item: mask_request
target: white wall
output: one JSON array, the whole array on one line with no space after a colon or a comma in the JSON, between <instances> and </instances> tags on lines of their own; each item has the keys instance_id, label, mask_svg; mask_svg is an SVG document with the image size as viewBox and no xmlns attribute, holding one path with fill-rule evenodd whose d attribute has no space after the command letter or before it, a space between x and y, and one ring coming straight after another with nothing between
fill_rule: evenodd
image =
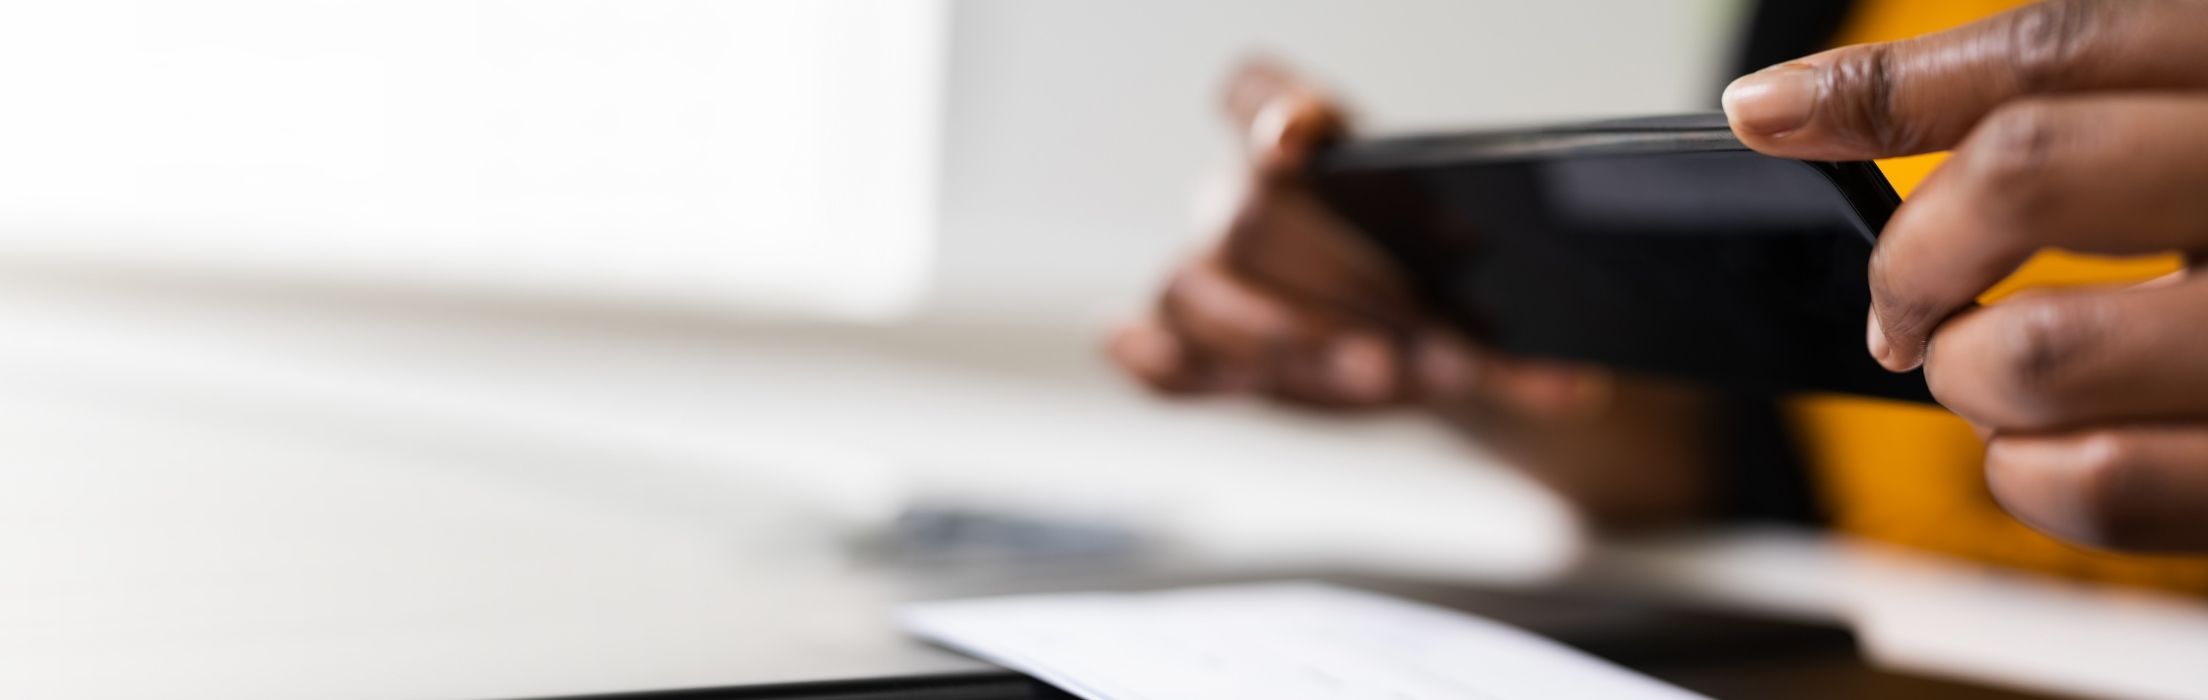
<instances>
[{"instance_id":1,"label":"white wall","mask_svg":"<svg viewBox=\"0 0 2208 700\"><path fill-rule=\"evenodd\" d=\"M935 303L942 310L1087 325L1138 300L1176 254L1194 243L1189 205L1200 181L1232 162L1232 143L1216 116L1215 88L1238 56L1259 49L1286 58L1348 95L1372 126L1388 130L1519 122L1566 117L1660 113L1713 108L1738 2L1731 0L1289 0L1125 0L1078 2L963 0L953 6L944 213Z\"/></svg>"},{"instance_id":2,"label":"white wall","mask_svg":"<svg viewBox=\"0 0 2208 700\"><path fill-rule=\"evenodd\" d=\"M932 243L944 10L940 0L656 0L333 0L305 3L282 0L79 0L64 3L0 0L0 262L138 269L296 285L303 282L460 295L480 294L874 317L893 315L921 293Z\"/></svg>"}]
</instances>

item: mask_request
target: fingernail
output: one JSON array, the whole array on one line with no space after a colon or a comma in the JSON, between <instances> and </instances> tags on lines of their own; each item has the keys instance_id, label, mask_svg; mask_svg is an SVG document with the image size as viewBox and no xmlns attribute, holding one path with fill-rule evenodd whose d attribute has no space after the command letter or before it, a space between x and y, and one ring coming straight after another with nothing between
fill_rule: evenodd
<instances>
[{"instance_id":1,"label":"fingernail","mask_svg":"<svg viewBox=\"0 0 2208 700\"><path fill-rule=\"evenodd\" d=\"M1273 151L1281 145L1287 135L1296 107L1294 100L1286 95L1280 95L1266 101L1252 117L1247 135L1250 151L1257 153L1265 153Z\"/></svg>"},{"instance_id":2,"label":"fingernail","mask_svg":"<svg viewBox=\"0 0 2208 700\"><path fill-rule=\"evenodd\" d=\"M1807 124L1814 110L1818 87L1818 70L1810 66L1791 63L1771 67L1735 80L1725 89L1721 101L1729 120L1736 129L1763 135L1774 135L1799 129Z\"/></svg>"},{"instance_id":3,"label":"fingernail","mask_svg":"<svg viewBox=\"0 0 2208 700\"><path fill-rule=\"evenodd\" d=\"M1870 354L1873 358L1883 365L1887 364L1890 351L1890 345L1883 331L1882 325L1875 310L1867 315L1866 343Z\"/></svg>"}]
</instances>

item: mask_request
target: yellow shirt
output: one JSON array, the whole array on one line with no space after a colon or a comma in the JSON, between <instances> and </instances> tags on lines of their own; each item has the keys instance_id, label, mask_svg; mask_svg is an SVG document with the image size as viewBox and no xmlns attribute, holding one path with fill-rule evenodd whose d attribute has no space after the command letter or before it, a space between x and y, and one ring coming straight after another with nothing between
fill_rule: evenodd
<instances>
[{"instance_id":1,"label":"yellow shirt","mask_svg":"<svg viewBox=\"0 0 2208 700\"><path fill-rule=\"evenodd\" d=\"M2208 558L2116 555L2075 547L2035 532L2001 511L1986 488L1982 467L1984 447L1962 420L1939 409L1837 396L1811 396L1790 401L1785 409L1800 439L1825 508L1839 529L1866 537L2002 565L2045 571L2085 579L2208 594ZM1843 27L1837 43L1848 44L1900 39L1953 27L2024 4L2021 0L1864 0ZM2040 255L1982 299L1991 303L2019 288L2142 280L2179 269L2175 256L2120 260L2049 252ZM1882 169L1904 197L1944 156L1937 154L1879 162Z\"/></svg>"}]
</instances>

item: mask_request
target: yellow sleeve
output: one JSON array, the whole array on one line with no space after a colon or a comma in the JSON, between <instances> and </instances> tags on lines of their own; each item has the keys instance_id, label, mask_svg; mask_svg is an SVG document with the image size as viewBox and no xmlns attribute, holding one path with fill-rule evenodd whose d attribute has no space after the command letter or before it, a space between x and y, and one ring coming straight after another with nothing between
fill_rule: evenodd
<instances>
[{"instance_id":1,"label":"yellow sleeve","mask_svg":"<svg viewBox=\"0 0 2208 700\"><path fill-rule=\"evenodd\" d=\"M1824 507L1838 529L1871 538L1985 562L2101 581L2208 594L2208 558L2115 555L2074 547L2033 531L2003 512L1989 494L1983 478L1983 445L1962 420L1940 409L1848 397L1819 395L1790 400L1785 407ZM1945 2L1875 0L1862 3L1842 31L1840 44L1890 40L1948 28L2022 4L2016 0L1952 0ZM2021 288L2136 281L2177 270L2181 262L2173 257L2123 260L2044 252L1982 299L1991 302ZM1904 196L1944 157L1938 154L1882 161L1880 167Z\"/></svg>"}]
</instances>

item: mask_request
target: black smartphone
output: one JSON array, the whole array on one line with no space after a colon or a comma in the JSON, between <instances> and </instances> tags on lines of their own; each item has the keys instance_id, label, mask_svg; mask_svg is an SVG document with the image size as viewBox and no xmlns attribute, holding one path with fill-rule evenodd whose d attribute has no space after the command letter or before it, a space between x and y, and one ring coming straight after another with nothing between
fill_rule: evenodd
<instances>
[{"instance_id":1,"label":"black smartphone","mask_svg":"<svg viewBox=\"0 0 2208 700\"><path fill-rule=\"evenodd\" d=\"M1768 157L1749 150L1732 135L1721 113L1592 123L1537 129L1338 142L1312 159L1310 176L1322 198L1396 260L1433 309L1488 346L1519 355L1589 362L1751 392L1831 391L1918 402L1933 401L1920 372L1888 373L1867 355L1864 342L1869 301L1867 265L1875 238L1901 200L1870 162L1811 162Z\"/></svg>"}]
</instances>

